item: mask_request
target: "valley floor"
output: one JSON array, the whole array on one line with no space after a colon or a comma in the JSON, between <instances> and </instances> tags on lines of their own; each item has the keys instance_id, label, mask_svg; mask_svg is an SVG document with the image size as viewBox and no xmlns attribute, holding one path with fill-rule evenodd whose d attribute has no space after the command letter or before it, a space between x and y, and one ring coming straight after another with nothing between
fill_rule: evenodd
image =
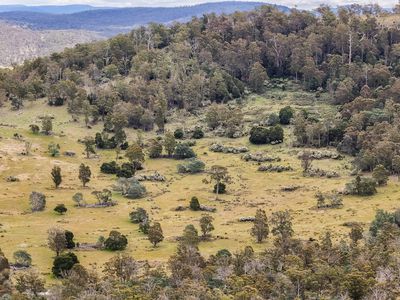
<instances>
[{"instance_id":1,"label":"valley floor","mask_svg":"<svg viewBox=\"0 0 400 300\"><path fill-rule=\"evenodd\" d=\"M53 253L47 248L47 230L54 225L74 232L76 242L95 243L100 236L108 236L109 230L117 230L128 236L129 245L125 252L140 260L148 260L154 264L166 261L176 248L176 237L180 236L185 226L191 223L197 227L202 212L184 211L174 211L177 206L188 206L191 196L197 196L202 204L215 207L213 240L200 243L200 250L206 257L225 247L232 252L247 245L253 246L256 251L263 251L271 242L256 244L249 232L251 224L238 222L239 217L253 216L258 208L264 209L268 215L275 211L288 209L294 218L293 224L296 235L304 239L319 238L326 230L333 230L333 240L348 239L349 228L342 225L347 222L371 222L377 209L394 210L400 205L400 189L396 178L391 178L387 186L378 189L378 193L371 197L361 197L345 196L343 209L316 209L315 194L319 191L341 190L350 179L351 159L314 161L314 167L340 172L340 178L303 178L298 154L302 149L291 147L291 126L285 127L286 141L279 145L255 146L250 144L247 137L236 139L217 138L207 134L205 139L198 140L194 149L200 159L209 167L216 164L226 166L234 182L228 186L228 193L216 201L211 186L203 183L204 174L182 176L175 170L180 161L169 159L146 159L142 173L157 171L168 179L165 183L144 183L149 194L141 200L128 200L116 194L112 197L118 201L118 205L110 208L76 208L71 197L78 192L83 193L87 202L95 202L93 191L111 187L115 181L115 176L100 173L101 163L115 159L115 151L98 151L98 158L86 159L78 139L101 130L102 125L98 124L89 130L84 127L83 121L73 122L65 107L55 108L48 106L43 100L28 104L22 111L11 111L6 107L0 109L0 246L8 258L12 258L13 252L19 249L27 250L32 256L34 266L50 278ZM250 96L243 106L247 123L260 114L267 114L289 104L297 107L305 107L321 114L335 114L334 108L321 102L307 103L293 102L293 95L284 92L280 100L268 94L264 97ZM207 148L216 141L231 145L244 145L250 148L251 152L262 151L282 159L279 164L292 166L295 171L278 173L257 172L258 164L243 161L240 154L213 153ZM138 207L146 208L153 220L161 223L166 240L154 249L145 236L138 231L138 225L129 222L129 212ZM116 253L104 251L76 251L79 261L86 266L99 267ZM54 126L55 136L32 135L29 131L29 124L38 123L38 116L49 114L55 117ZM47 197L47 206L45 212L29 213L29 194L33 191L43 192ZM93 176L87 188L82 188L78 179L78 169L81 162L90 165ZM50 142L60 143L62 152L69 150L78 153L74 158L63 156L52 158L47 154L47 147ZM63 181L59 190L53 188L50 172L54 164L61 165ZM13 138L14 133L18 133L33 143L31 156L20 155L24 148L24 142ZM173 130L182 124L177 121L182 119L177 111L166 129ZM58 203L64 203L69 211L60 217L52 210ZM291 185L301 186L295 192L283 192L282 187ZM128 141L136 139L137 131L128 129ZM7 176L17 176L21 182L6 182ZM185 126L191 127L195 119L185 119ZM144 139L148 138L154 133L144 133Z\"/></svg>"}]
</instances>

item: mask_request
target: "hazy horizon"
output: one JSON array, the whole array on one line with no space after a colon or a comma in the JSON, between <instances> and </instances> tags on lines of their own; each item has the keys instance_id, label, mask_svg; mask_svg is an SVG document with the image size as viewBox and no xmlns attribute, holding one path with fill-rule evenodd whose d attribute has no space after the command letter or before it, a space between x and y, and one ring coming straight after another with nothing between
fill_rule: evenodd
<instances>
[{"instance_id":1,"label":"hazy horizon","mask_svg":"<svg viewBox=\"0 0 400 300\"><path fill-rule=\"evenodd\" d=\"M151 1L147 0L16 0L3 0L0 5L27 5L31 6L48 5L80 5L102 6L125 7L156 7L163 6L168 7L192 5L216 2L223 2L227 0L155 0ZM305 9L317 7L322 4L327 4L333 7L340 5L346 5L355 3L358 4L367 4L376 3L383 7L388 7L386 8L394 7L398 2L395 0L371 1L365 0L357 0L353 1L339 0L324 1L318 0L301 0L295 2L291 0L275 0L271 1L259 0L261 1L253 0L242 0L240 1L253 2L262 2L293 7L305 8Z\"/></svg>"}]
</instances>

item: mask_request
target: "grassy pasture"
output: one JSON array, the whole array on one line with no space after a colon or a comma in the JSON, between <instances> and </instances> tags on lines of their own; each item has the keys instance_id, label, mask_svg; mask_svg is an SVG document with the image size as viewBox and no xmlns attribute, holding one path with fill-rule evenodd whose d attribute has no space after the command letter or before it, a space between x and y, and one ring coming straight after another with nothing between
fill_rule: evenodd
<instances>
[{"instance_id":1,"label":"grassy pasture","mask_svg":"<svg viewBox=\"0 0 400 300\"><path fill-rule=\"evenodd\" d=\"M228 193L216 201L211 186L203 183L206 174L184 175L177 174L176 167L179 161L168 159L147 159L142 174L157 171L168 178L166 183L144 182L149 194L141 200L126 200L115 193L114 198L119 205L109 208L76 208L71 198L77 192L83 192L86 202L95 202L92 191L110 187L116 181L114 176L101 174L99 170L101 163L115 159L115 151L98 151L99 158L86 159L78 139L101 130L101 123L90 130L85 128L83 122L73 122L65 107L56 108L50 107L42 100L28 105L21 111L15 112L6 107L0 109L0 228L0 247L12 261L12 252L23 248L32 255L33 263L44 274L50 274L53 254L46 246L47 229L55 225L74 232L76 242L96 242L99 236L107 236L110 230L117 230L128 236L129 244L126 252L139 260L148 260L154 263L165 262L174 251L177 238L187 224L193 223L197 228L202 212L178 211L173 210L180 205L188 205L191 196L197 196L202 204L216 207L213 240L200 243L200 250L206 257L223 248L233 251L251 244L258 252L269 246L270 240L262 244L256 244L249 234L251 223L238 223L238 217L254 215L257 208L265 209L269 216L273 211L288 209L294 218L294 228L297 236L304 238L318 238L325 230L332 230L335 239L347 238L348 228L343 226L344 222L358 221L366 224L374 217L376 209L394 210L400 203L400 192L397 179L391 178L388 186L380 188L377 195L365 198L348 196L344 197L344 207L340 209L317 210L315 196L316 191L327 192L336 189L341 190L350 179L350 159L314 161L314 166L339 172L341 177L332 179L322 178L303 178L300 163L297 157L298 149L291 147L292 127L285 127L286 141L279 145L254 146L250 144L247 137L232 139L209 137L199 140L194 148L199 157L209 167L215 164L226 166L234 182L228 186ZM243 105L245 121L250 123L260 117L289 104L298 109L305 108L316 114L335 116L335 108L298 92L271 91L262 96L250 96ZM215 140L230 145L245 145L253 151L262 151L281 158L280 164L293 166L294 171L279 173L265 173L257 171L257 163L242 161L240 155L209 152L208 148ZM138 232L138 226L129 222L129 211L141 206L150 213L152 220L161 222L165 239L157 248L153 248L144 235ZM48 114L55 116L54 126L55 136L31 135L28 130L29 124L38 123L38 116ZM107 251L77 251L78 259L86 266L100 266L115 254ZM29 194L33 191L44 192L48 198L45 212L29 213ZM91 165L92 179L87 188L82 188L78 179L78 168L81 162ZM62 151L71 150L77 153L76 157L61 156L53 158L47 154L47 145L51 142L59 143ZM184 125L179 111L170 116L172 121L166 128L173 129L179 126L192 126L197 119L193 117L184 118ZM62 167L63 181L58 190L54 189L49 175L54 164ZM18 154L24 149L24 142L13 139L13 133L18 133L33 143L32 155L25 156ZM64 203L69 211L61 217L52 210L58 203ZM294 192L282 192L281 187L297 184L301 188ZM21 182L6 182L5 178L10 175L17 176ZM128 129L128 140L135 139L137 132ZM143 138L147 139L155 133L146 133Z\"/></svg>"}]
</instances>

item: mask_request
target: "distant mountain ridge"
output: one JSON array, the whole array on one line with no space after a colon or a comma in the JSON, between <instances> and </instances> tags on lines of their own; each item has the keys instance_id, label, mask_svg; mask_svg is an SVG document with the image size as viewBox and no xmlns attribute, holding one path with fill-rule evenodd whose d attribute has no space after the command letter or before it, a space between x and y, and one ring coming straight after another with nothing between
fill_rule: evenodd
<instances>
[{"instance_id":1,"label":"distant mountain ridge","mask_svg":"<svg viewBox=\"0 0 400 300\"><path fill-rule=\"evenodd\" d=\"M13 12L17 11L22 12L35 12L39 13L60 14L70 14L75 13L92 10L113 8L111 7L96 7L89 5L41 5L37 6L17 5L0 5L0 13L5 12Z\"/></svg>"},{"instance_id":2,"label":"distant mountain ridge","mask_svg":"<svg viewBox=\"0 0 400 300\"><path fill-rule=\"evenodd\" d=\"M162 23L168 23L174 21L186 21L195 16L200 16L204 14L211 13L221 14L226 13L228 14L237 11L248 11L267 4L263 2L226 1L222 2L208 3L190 6L172 7L150 7L116 8L94 8L89 6L88 10L73 13L65 14L46 13L38 11L26 11L20 10L0 13L0 20L28 27L32 29L45 30L76 29L100 32L106 36L110 36L121 32L125 32L136 26L147 24L151 22ZM279 10L287 12L290 8L283 6L276 6Z\"/></svg>"}]
</instances>

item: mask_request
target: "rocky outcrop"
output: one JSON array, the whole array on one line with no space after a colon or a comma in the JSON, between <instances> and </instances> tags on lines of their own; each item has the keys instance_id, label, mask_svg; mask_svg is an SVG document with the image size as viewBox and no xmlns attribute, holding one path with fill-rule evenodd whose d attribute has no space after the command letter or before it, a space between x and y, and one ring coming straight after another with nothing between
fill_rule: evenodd
<instances>
[{"instance_id":1,"label":"rocky outcrop","mask_svg":"<svg viewBox=\"0 0 400 300\"><path fill-rule=\"evenodd\" d=\"M236 147L234 146L226 146L222 144L218 143L213 143L209 148L210 151L220 153L231 153L236 154L248 152L249 150L248 148L244 146L240 146Z\"/></svg>"}]
</instances>

